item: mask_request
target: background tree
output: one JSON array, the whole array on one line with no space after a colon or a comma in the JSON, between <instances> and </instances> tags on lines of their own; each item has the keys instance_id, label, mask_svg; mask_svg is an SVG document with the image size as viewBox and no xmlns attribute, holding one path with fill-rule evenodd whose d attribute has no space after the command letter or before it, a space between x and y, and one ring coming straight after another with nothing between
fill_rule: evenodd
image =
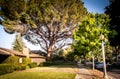
<instances>
[{"instance_id":1,"label":"background tree","mask_svg":"<svg viewBox=\"0 0 120 79\"><path fill-rule=\"evenodd\" d=\"M120 0L109 0L109 4L110 3L105 9L106 9L105 13L109 15L111 20L110 23L109 28L111 29L109 30L113 30L117 33L114 34L114 36L109 35L109 39L111 46L115 47L113 49L113 51L116 57L119 53L120 55L120 13L117 8L120 7Z\"/></svg>"},{"instance_id":2,"label":"background tree","mask_svg":"<svg viewBox=\"0 0 120 79\"><path fill-rule=\"evenodd\" d=\"M84 18L87 13L87 11L82 1L80 0L69 0L71 1L65 0L44 0L21 0L22 5L24 4L24 7L20 5L17 3L20 3L16 0L2 0L2 5L0 5L2 8L1 10L2 16L5 20L1 23L7 28L7 31L11 33L12 32L16 30L22 33L23 35L26 34L25 37L27 40L34 44L39 44L44 51L47 52L48 59L50 59L52 52L61 48L66 45L67 42L65 41L67 40L71 37L72 33L72 30L76 28L78 26L78 22L81 22ZM15 13L12 12L12 9L14 9L14 7L10 6L11 9L9 9L8 5L12 5L12 1L13 2L16 1L16 7L19 6L20 8L20 13L18 8L18 10L15 10ZM7 6L10 12L10 14L13 13L13 14L17 13L18 17L13 15L11 16L13 17L8 16L9 12L6 14L5 15L6 7ZM4 4L7 5L5 6L4 6ZM11 27L13 28L8 28Z\"/></svg>"},{"instance_id":3,"label":"background tree","mask_svg":"<svg viewBox=\"0 0 120 79\"><path fill-rule=\"evenodd\" d=\"M20 51L18 52L23 52L23 49L25 45L23 41L22 42L22 38L21 34L18 34L17 32L16 37L16 38L14 42L13 43L13 50Z\"/></svg>"}]
</instances>

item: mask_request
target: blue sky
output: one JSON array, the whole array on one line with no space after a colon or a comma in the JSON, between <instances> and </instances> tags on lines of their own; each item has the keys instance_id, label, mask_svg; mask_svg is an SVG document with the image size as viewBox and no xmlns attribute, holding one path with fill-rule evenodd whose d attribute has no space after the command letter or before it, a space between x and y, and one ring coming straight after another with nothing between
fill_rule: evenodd
<instances>
[{"instance_id":1,"label":"blue sky","mask_svg":"<svg viewBox=\"0 0 120 79\"><path fill-rule=\"evenodd\" d=\"M109 0L81 0L83 1L85 6L88 10L89 12L98 13L104 13L104 10L105 6L109 5Z\"/></svg>"},{"instance_id":2,"label":"blue sky","mask_svg":"<svg viewBox=\"0 0 120 79\"><path fill-rule=\"evenodd\" d=\"M109 0L81 0L83 1L85 6L89 12L98 13L104 13L104 10L105 6L109 5ZM15 38L15 34L9 34L4 31L2 26L0 24L0 38L1 36L0 41L0 47L8 48L11 49L12 47L12 42L13 42ZM33 50L38 50L41 48L37 45L35 46L30 43L26 42L28 41L24 39L23 40L27 47Z\"/></svg>"},{"instance_id":3,"label":"blue sky","mask_svg":"<svg viewBox=\"0 0 120 79\"><path fill-rule=\"evenodd\" d=\"M10 34L6 33L1 25L0 26L0 38L1 36L0 41L0 47L9 48L7 49L12 49L12 43L13 43L15 39L15 35L17 34ZM40 49L41 48L37 45L33 45L30 43L26 41L28 40L23 39L24 42L27 47L31 49L36 50Z\"/></svg>"}]
</instances>

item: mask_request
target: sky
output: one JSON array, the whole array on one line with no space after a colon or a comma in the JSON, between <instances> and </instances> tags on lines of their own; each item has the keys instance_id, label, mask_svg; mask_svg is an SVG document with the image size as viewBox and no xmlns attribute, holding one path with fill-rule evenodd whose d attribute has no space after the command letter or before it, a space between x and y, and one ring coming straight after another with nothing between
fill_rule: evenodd
<instances>
[{"instance_id":1,"label":"sky","mask_svg":"<svg viewBox=\"0 0 120 79\"><path fill-rule=\"evenodd\" d=\"M109 0L82 0L84 3L85 8L86 7L89 12L98 13L104 13L105 10L104 9L108 4L109 6Z\"/></svg>"},{"instance_id":2,"label":"sky","mask_svg":"<svg viewBox=\"0 0 120 79\"><path fill-rule=\"evenodd\" d=\"M104 10L105 6L109 5L109 0L81 0L84 2L84 6L87 8L88 12L99 13L104 13ZM6 33L1 25L0 26L0 47L11 49L12 49L12 43L14 42L15 38L15 34L10 34ZM23 41L27 47L31 49L32 50L38 50L41 48L37 45L33 45L30 43L26 41L28 40L23 39Z\"/></svg>"}]
</instances>

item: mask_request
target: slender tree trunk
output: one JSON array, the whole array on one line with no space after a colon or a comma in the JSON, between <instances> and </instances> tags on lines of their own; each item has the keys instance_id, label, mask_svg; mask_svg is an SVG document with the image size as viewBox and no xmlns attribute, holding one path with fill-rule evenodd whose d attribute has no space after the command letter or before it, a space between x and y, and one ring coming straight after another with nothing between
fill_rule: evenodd
<instances>
[{"instance_id":1,"label":"slender tree trunk","mask_svg":"<svg viewBox=\"0 0 120 79\"><path fill-rule=\"evenodd\" d=\"M94 60L94 56L92 56L93 63L93 71L95 69L95 65L94 64L95 64Z\"/></svg>"},{"instance_id":2,"label":"slender tree trunk","mask_svg":"<svg viewBox=\"0 0 120 79\"><path fill-rule=\"evenodd\" d=\"M84 56L84 64L86 67L86 56Z\"/></svg>"}]
</instances>

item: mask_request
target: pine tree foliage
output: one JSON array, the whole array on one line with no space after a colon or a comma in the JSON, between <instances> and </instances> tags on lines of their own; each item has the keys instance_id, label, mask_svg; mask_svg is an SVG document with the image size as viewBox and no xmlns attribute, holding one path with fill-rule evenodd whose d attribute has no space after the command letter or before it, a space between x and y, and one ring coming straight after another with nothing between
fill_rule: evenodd
<instances>
[{"instance_id":1,"label":"pine tree foliage","mask_svg":"<svg viewBox=\"0 0 120 79\"><path fill-rule=\"evenodd\" d=\"M43 50L44 49L47 53L48 51L48 56L50 56L52 52L61 48L66 45L66 40L70 38L72 36L72 32L84 18L86 16L87 12L86 8L84 7L84 3L80 0L41 0L19 0L21 1L13 0L4 0L0 1L0 6L2 7L0 12L2 17L5 21L2 22L2 25L4 25L7 32L13 33L15 31L21 32L23 36L24 35L25 35L27 40L34 44L39 44ZM13 4L13 3L17 3L14 5ZM13 8L17 7L16 8L16 9ZM13 6L11 6L12 4ZM7 10L7 14L6 12Z\"/></svg>"},{"instance_id":2,"label":"pine tree foliage","mask_svg":"<svg viewBox=\"0 0 120 79\"><path fill-rule=\"evenodd\" d=\"M20 51L18 52L23 52L23 49L25 45L22 39L22 37L19 33L18 35L17 33L16 38L12 45L13 45L13 50Z\"/></svg>"}]
</instances>

